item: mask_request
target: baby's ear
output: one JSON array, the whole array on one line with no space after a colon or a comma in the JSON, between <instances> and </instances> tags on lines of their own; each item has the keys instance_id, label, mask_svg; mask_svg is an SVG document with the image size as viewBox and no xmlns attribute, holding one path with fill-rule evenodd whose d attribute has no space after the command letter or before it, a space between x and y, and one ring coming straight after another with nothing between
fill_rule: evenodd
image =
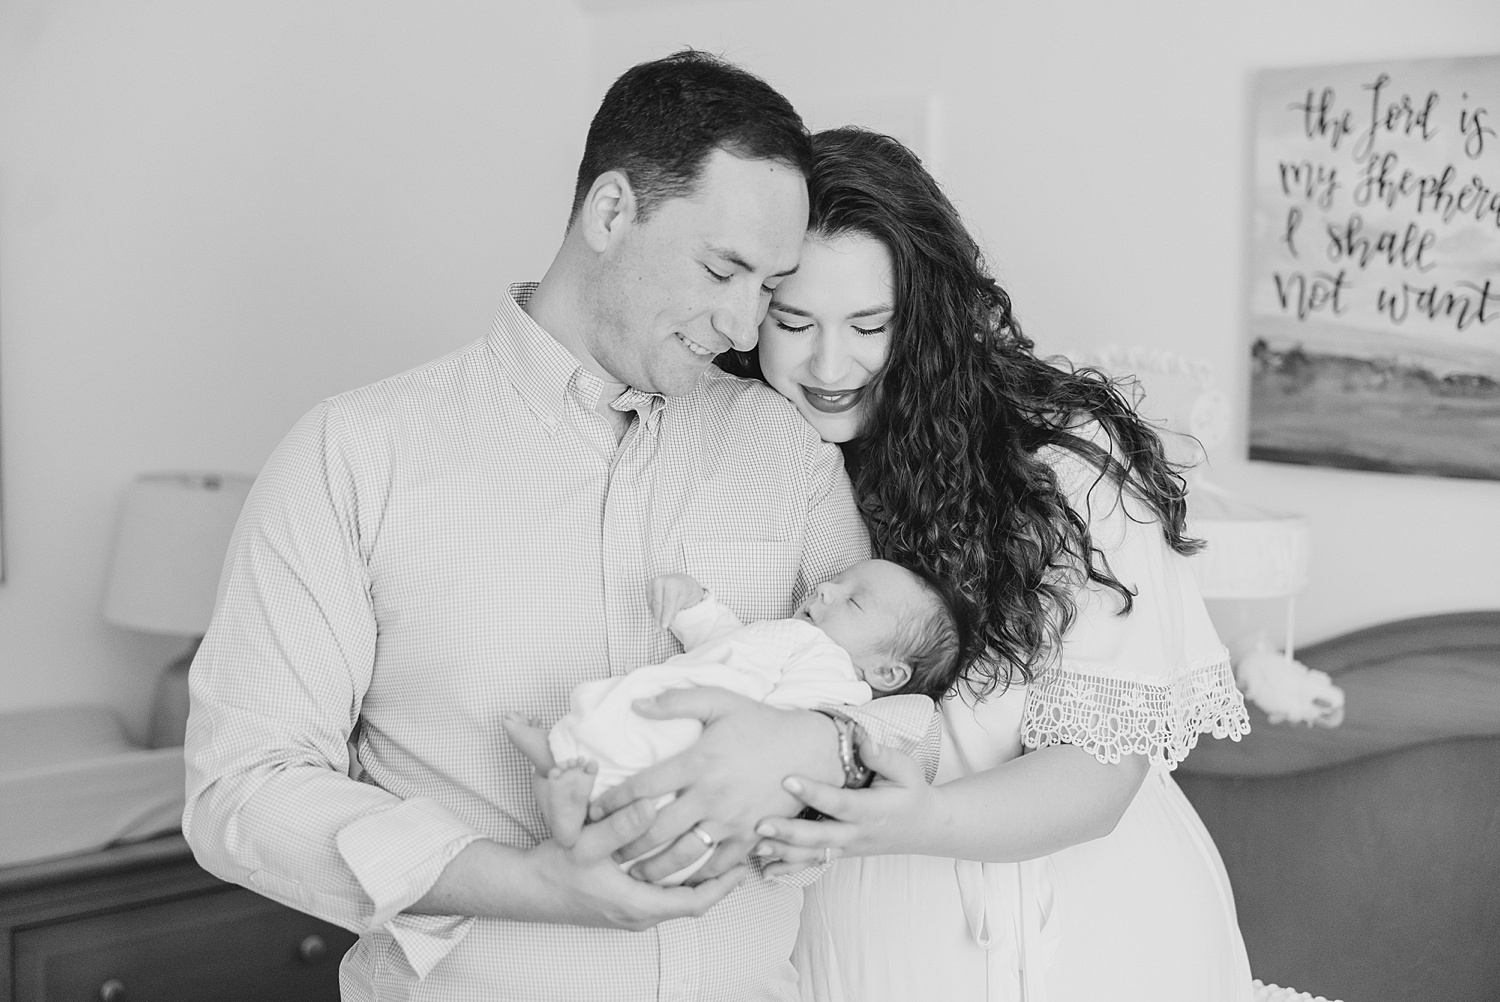
<instances>
[{"instance_id":1,"label":"baby's ear","mask_svg":"<svg viewBox=\"0 0 1500 1002\"><path fill-rule=\"evenodd\" d=\"M892 692L901 688L907 684L912 675L912 669L905 661L894 661L882 664L874 668L867 677L867 681L871 681L872 687L882 692Z\"/></svg>"}]
</instances>

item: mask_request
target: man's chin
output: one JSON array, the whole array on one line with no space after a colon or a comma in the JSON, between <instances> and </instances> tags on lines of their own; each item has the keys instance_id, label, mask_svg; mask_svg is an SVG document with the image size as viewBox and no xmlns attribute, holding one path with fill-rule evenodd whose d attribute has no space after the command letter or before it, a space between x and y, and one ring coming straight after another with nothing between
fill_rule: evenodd
<instances>
[{"instance_id":1,"label":"man's chin","mask_svg":"<svg viewBox=\"0 0 1500 1002\"><path fill-rule=\"evenodd\" d=\"M669 372L652 373L647 376L652 386L637 385L637 388L647 392L658 393L667 397L683 396L692 391L705 373L712 367L713 356L703 356L704 360L701 364L675 369Z\"/></svg>"}]
</instances>

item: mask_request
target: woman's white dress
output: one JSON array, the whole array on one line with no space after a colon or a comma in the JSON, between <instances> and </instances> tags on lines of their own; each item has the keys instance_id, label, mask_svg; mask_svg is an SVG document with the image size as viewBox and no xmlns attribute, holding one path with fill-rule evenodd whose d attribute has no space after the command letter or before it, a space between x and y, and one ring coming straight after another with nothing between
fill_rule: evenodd
<instances>
[{"instance_id":1,"label":"woman's white dress","mask_svg":"<svg viewBox=\"0 0 1500 1002\"><path fill-rule=\"evenodd\" d=\"M1252 999L1251 976L1224 868L1212 840L1170 774L1203 733L1238 739L1249 723L1223 647L1208 618L1185 560L1165 544L1158 524L1134 502L1119 503L1114 490L1071 454L1053 450L1047 454L1073 507L1086 519L1115 576L1136 591L1133 612L1121 617L1118 594L1095 586L1078 594L1078 615L1058 658L1031 687L1017 686L977 704L950 696L942 705L944 729L938 783L999 765L1029 749L1060 743L1078 744L1108 762L1128 753L1146 753L1152 763L1147 779L1110 835L1023 863L996 864L918 856L864 857L837 861L807 892L795 957L804 999L822 1002L910 1002L923 999L1046 1002L1234 1002Z\"/></svg>"}]
</instances>

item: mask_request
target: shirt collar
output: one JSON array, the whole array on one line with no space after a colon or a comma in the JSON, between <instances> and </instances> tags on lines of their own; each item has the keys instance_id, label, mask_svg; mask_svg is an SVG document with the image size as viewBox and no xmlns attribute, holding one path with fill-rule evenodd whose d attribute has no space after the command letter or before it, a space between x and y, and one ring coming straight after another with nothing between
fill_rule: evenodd
<instances>
[{"instance_id":1,"label":"shirt collar","mask_svg":"<svg viewBox=\"0 0 1500 1002\"><path fill-rule=\"evenodd\" d=\"M536 412L550 422L555 419L564 396L570 394L586 409L593 409L604 389L604 382L583 367L577 358L535 322L524 308L538 287L537 282L519 282L511 285L496 314L488 339L490 346L502 363L509 379ZM654 427L656 418L666 401L664 396L628 387L611 405L615 411L636 411L640 418Z\"/></svg>"}]
</instances>

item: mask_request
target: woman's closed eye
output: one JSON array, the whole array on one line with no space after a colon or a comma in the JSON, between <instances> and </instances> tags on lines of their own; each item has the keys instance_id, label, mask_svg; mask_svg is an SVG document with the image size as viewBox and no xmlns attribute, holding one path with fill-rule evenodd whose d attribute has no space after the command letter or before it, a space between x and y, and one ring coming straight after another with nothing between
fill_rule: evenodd
<instances>
[{"instance_id":1,"label":"woman's closed eye","mask_svg":"<svg viewBox=\"0 0 1500 1002\"><path fill-rule=\"evenodd\" d=\"M889 327L889 320L886 323L872 329L863 328L856 325L852 328L860 336L872 337L886 332Z\"/></svg>"},{"instance_id":2,"label":"woman's closed eye","mask_svg":"<svg viewBox=\"0 0 1500 1002\"><path fill-rule=\"evenodd\" d=\"M792 333L800 333L808 331L813 325L809 323L799 326L794 326L778 318L772 317L773 321L779 329Z\"/></svg>"}]
</instances>

